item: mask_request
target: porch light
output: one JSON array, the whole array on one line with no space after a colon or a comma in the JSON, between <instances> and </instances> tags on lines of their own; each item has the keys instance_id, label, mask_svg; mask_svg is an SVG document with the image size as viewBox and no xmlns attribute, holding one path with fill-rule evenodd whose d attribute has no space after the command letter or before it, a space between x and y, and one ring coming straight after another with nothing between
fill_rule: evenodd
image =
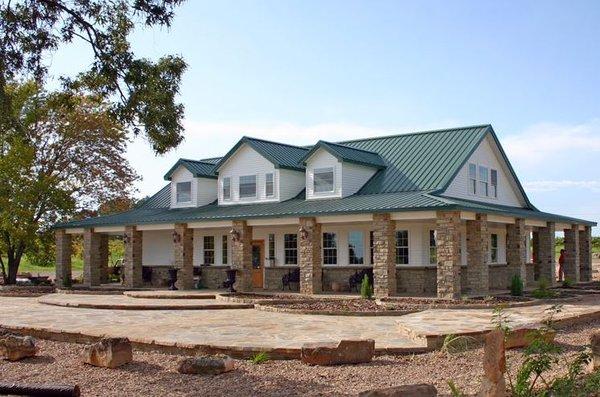
<instances>
[{"instance_id":1,"label":"porch light","mask_svg":"<svg viewBox=\"0 0 600 397\"><path fill-rule=\"evenodd\" d=\"M172 238L173 236L173 242L176 243L180 243L181 241L181 236L177 231L173 231Z\"/></svg>"},{"instance_id":2,"label":"porch light","mask_svg":"<svg viewBox=\"0 0 600 397\"><path fill-rule=\"evenodd\" d=\"M231 229L229 233L230 234L233 241L234 242L238 242L240 239L240 232L235 229Z\"/></svg>"}]
</instances>

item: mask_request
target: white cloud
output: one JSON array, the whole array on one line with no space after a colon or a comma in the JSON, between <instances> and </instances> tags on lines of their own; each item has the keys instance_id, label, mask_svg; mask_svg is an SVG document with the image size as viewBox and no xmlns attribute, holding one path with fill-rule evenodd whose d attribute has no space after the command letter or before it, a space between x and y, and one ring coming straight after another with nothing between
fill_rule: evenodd
<instances>
[{"instance_id":1,"label":"white cloud","mask_svg":"<svg viewBox=\"0 0 600 397\"><path fill-rule=\"evenodd\" d=\"M555 191L563 189L587 189L591 190L595 192L600 192L600 181L581 181L563 180L558 181L534 181L524 182L524 186L528 191L533 192L546 192Z\"/></svg>"}]
</instances>

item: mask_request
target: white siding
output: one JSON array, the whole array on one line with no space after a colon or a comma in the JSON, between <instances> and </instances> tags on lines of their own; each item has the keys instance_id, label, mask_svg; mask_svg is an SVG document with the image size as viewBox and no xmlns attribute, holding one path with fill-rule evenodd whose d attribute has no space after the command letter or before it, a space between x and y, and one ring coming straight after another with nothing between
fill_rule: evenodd
<instances>
[{"instance_id":1,"label":"white siding","mask_svg":"<svg viewBox=\"0 0 600 397\"><path fill-rule=\"evenodd\" d=\"M306 199L312 199L327 198L342 197L342 163L338 161L338 159L325 150L319 148L308 160L306 166ZM334 170L334 191L332 192L314 193L314 169L327 168L332 166Z\"/></svg>"},{"instance_id":2,"label":"white siding","mask_svg":"<svg viewBox=\"0 0 600 397\"><path fill-rule=\"evenodd\" d=\"M216 200L217 189L217 180L206 178L195 178L189 170L183 166L179 166L173 174L171 180L171 208L193 207L202 206L209 204ZM191 202L187 203L177 203L176 198L176 184L180 182L191 182Z\"/></svg>"},{"instance_id":3,"label":"white siding","mask_svg":"<svg viewBox=\"0 0 600 397\"><path fill-rule=\"evenodd\" d=\"M347 197L357 192L378 170L372 167L367 167L345 162L342 165L342 197Z\"/></svg>"},{"instance_id":4,"label":"white siding","mask_svg":"<svg viewBox=\"0 0 600 397\"><path fill-rule=\"evenodd\" d=\"M280 182L279 187L279 191L281 202L295 197L304 189L305 185L305 173L303 172L296 171L284 169L279 169L279 178Z\"/></svg>"},{"instance_id":5,"label":"white siding","mask_svg":"<svg viewBox=\"0 0 600 397\"><path fill-rule=\"evenodd\" d=\"M217 179L201 178L194 178L197 182L197 206L202 206L207 205L214 202L217 198Z\"/></svg>"},{"instance_id":6,"label":"white siding","mask_svg":"<svg viewBox=\"0 0 600 397\"><path fill-rule=\"evenodd\" d=\"M509 170L507 165L499 154L498 149L490 135L482 141L480 145L471 156L469 160L462 168L448 188L444 193L446 196L497 204L510 206L525 207L525 202ZM485 166L498 171L498 197L494 198L471 194L469 188L469 175L468 171L469 163Z\"/></svg>"},{"instance_id":7,"label":"white siding","mask_svg":"<svg viewBox=\"0 0 600 397\"><path fill-rule=\"evenodd\" d=\"M143 266L156 266L165 265L170 266L174 264L174 256L172 232L171 230L159 230L155 231L143 231L142 256L142 262Z\"/></svg>"}]
</instances>

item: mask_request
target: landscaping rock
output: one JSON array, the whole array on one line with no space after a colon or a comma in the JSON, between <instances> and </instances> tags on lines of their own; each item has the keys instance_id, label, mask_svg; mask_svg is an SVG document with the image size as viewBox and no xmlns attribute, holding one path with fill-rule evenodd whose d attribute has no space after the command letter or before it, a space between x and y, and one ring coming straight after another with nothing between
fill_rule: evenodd
<instances>
[{"instance_id":1,"label":"landscaping rock","mask_svg":"<svg viewBox=\"0 0 600 397\"><path fill-rule=\"evenodd\" d=\"M347 364L354 364L371 362L373 357L375 342L371 339L365 340L343 340L338 343L308 343L303 345L301 351L301 361L306 364L323 366Z\"/></svg>"},{"instance_id":2,"label":"landscaping rock","mask_svg":"<svg viewBox=\"0 0 600 397\"><path fill-rule=\"evenodd\" d=\"M131 342L126 338L104 338L100 342L85 346L82 355L84 363L100 367L115 368L131 362L133 358Z\"/></svg>"},{"instance_id":3,"label":"landscaping rock","mask_svg":"<svg viewBox=\"0 0 600 397\"><path fill-rule=\"evenodd\" d=\"M509 349L526 347L531 344L533 333L538 332L535 328L522 328L510 331L506 338L505 344L505 348ZM549 343L553 341L557 333L553 330L543 330L543 336L545 341Z\"/></svg>"},{"instance_id":4,"label":"landscaping rock","mask_svg":"<svg viewBox=\"0 0 600 397\"><path fill-rule=\"evenodd\" d=\"M213 356L200 356L189 358L185 358L179 362L178 372L184 374L215 375L231 371L235 368L235 363L233 359L226 355L217 355Z\"/></svg>"},{"instance_id":5,"label":"landscaping rock","mask_svg":"<svg viewBox=\"0 0 600 397\"><path fill-rule=\"evenodd\" d=\"M35 339L29 336L20 336L8 333L0 334L0 357L10 361L16 361L24 358L36 356L37 350Z\"/></svg>"},{"instance_id":6,"label":"landscaping rock","mask_svg":"<svg viewBox=\"0 0 600 397\"><path fill-rule=\"evenodd\" d=\"M600 369L600 330L591 335L590 341L592 352L592 360L590 364L592 371Z\"/></svg>"},{"instance_id":7,"label":"landscaping rock","mask_svg":"<svg viewBox=\"0 0 600 397\"><path fill-rule=\"evenodd\" d=\"M480 397L504 397L506 393L505 373L506 369L505 348L505 344L504 333L500 330L493 330L487 334L485 338L484 355L484 378L482 382Z\"/></svg>"},{"instance_id":8,"label":"landscaping rock","mask_svg":"<svg viewBox=\"0 0 600 397\"><path fill-rule=\"evenodd\" d=\"M359 397L437 397L437 389L433 385L427 384L417 384L415 385L405 385L366 391L359 393Z\"/></svg>"}]
</instances>

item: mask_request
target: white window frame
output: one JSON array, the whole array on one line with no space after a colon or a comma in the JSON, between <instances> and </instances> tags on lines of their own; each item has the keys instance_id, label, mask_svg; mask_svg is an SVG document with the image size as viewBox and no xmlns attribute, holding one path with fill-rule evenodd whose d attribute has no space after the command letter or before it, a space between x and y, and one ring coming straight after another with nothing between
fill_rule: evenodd
<instances>
[{"instance_id":1,"label":"white window frame","mask_svg":"<svg viewBox=\"0 0 600 397\"><path fill-rule=\"evenodd\" d=\"M222 188L221 186L222 192L222 197L224 201L228 201L232 199L232 194L231 196L232 190L231 177L224 177L222 181ZM228 195L225 195L225 190L227 184L228 191Z\"/></svg>"},{"instance_id":2,"label":"white window frame","mask_svg":"<svg viewBox=\"0 0 600 397\"><path fill-rule=\"evenodd\" d=\"M335 190L336 177L335 172L335 167L324 167L322 168L317 168L313 169L313 192L315 195L332 194ZM331 190L317 190L317 177L316 179L317 174L329 173L330 171L332 175L332 179Z\"/></svg>"},{"instance_id":3,"label":"white window frame","mask_svg":"<svg viewBox=\"0 0 600 397\"><path fill-rule=\"evenodd\" d=\"M229 245L228 240L228 236L226 235L222 235L221 240L221 256L222 256L221 260L221 264L223 265L227 265L229 261L229 251L228 249Z\"/></svg>"},{"instance_id":4,"label":"white window frame","mask_svg":"<svg viewBox=\"0 0 600 397\"><path fill-rule=\"evenodd\" d=\"M176 185L176 198L175 196L176 203L180 204L185 203L191 203L192 201L192 182L190 181L184 181L180 182L177 182ZM180 186L183 185L189 185L189 200L181 200L179 199L180 191Z\"/></svg>"},{"instance_id":5,"label":"white window frame","mask_svg":"<svg viewBox=\"0 0 600 397\"><path fill-rule=\"evenodd\" d=\"M489 187L490 171L489 173L490 168L486 166L480 165L478 167L479 186L481 189L480 195L484 197L489 197Z\"/></svg>"},{"instance_id":6,"label":"white window frame","mask_svg":"<svg viewBox=\"0 0 600 397\"><path fill-rule=\"evenodd\" d=\"M203 264L206 265L215 265L215 248L216 240L214 235L207 235L203 236ZM212 253L212 263L207 263L206 259L208 252ZM207 239L212 239L212 248L208 248L206 247Z\"/></svg>"},{"instance_id":7,"label":"white window frame","mask_svg":"<svg viewBox=\"0 0 600 397\"><path fill-rule=\"evenodd\" d=\"M322 257L323 265L331 266L335 266L339 264L339 257L338 253L339 249L338 238L338 233L334 232L322 232ZM336 263L326 263L325 260L326 256L324 251L329 250L335 251L335 256L329 256L329 258L334 258ZM325 247L325 235L328 234L333 235L333 239L334 247Z\"/></svg>"},{"instance_id":8,"label":"white window frame","mask_svg":"<svg viewBox=\"0 0 600 397\"><path fill-rule=\"evenodd\" d=\"M396 230L394 234L395 258L395 265L408 265L410 262L410 234L409 230L405 229ZM398 249L406 249L406 263L400 263L398 260L399 255L398 254ZM406 245L401 245L403 246L398 245L398 233L406 233Z\"/></svg>"},{"instance_id":9,"label":"white window frame","mask_svg":"<svg viewBox=\"0 0 600 397\"><path fill-rule=\"evenodd\" d=\"M265 197L274 197L275 195L275 182L274 173L268 173L266 174L265 175ZM271 181L269 183L269 179L270 177ZM270 193L269 190L269 186L270 188Z\"/></svg>"},{"instance_id":10,"label":"white window frame","mask_svg":"<svg viewBox=\"0 0 600 397\"><path fill-rule=\"evenodd\" d=\"M298 237L296 233L285 233L284 236L284 264L287 265L297 265L298 259ZM287 239L286 241L287 236L294 236L296 237L294 241L295 243L295 247L290 247L285 243L288 243ZM292 258L290 257L296 257L296 260L293 264L290 260L290 262L288 262L288 258Z\"/></svg>"},{"instance_id":11,"label":"white window frame","mask_svg":"<svg viewBox=\"0 0 600 397\"><path fill-rule=\"evenodd\" d=\"M257 198L258 190L258 179L256 174L252 175L245 175L239 176L238 191L239 196L240 200L250 199ZM242 178L254 178L254 195L242 195Z\"/></svg>"}]
</instances>

